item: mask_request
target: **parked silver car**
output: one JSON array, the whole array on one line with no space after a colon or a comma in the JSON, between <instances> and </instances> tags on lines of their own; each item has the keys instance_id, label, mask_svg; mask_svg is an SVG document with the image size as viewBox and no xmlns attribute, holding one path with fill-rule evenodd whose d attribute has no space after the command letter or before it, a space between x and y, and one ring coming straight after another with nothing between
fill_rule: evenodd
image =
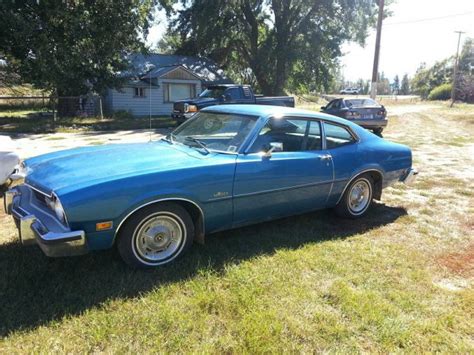
<instances>
[{"instance_id":1,"label":"parked silver car","mask_svg":"<svg viewBox=\"0 0 474 355\"><path fill-rule=\"evenodd\" d=\"M19 156L14 152L15 148L13 143L10 137L4 136L0 136L0 187L6 184L11 177L15 173L20 162Z\"/></svg>"}]
</instances>

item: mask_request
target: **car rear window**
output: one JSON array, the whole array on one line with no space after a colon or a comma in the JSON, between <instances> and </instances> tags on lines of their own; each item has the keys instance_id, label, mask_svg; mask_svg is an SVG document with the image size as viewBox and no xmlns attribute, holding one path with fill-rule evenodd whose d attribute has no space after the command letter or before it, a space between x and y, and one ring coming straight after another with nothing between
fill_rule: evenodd
<instances>
[{"instance_id":1,"label":"car rear window","mask_svg":"<svg viewBox=\"0 0 474 355\"><path fill-rule=\"evenodd\" d=\"M380 106L377 102L371 99L352 99L350 100L345 100L346 104L346 106L351 107L365 107Z\"/></svg>"},{"instance_id":2,"label":"car rear window","mask_svg":"<svg viewBox=\"0 0 474 355\"><path fill-rule=\"evenodd\" d=\"M327 149L331 149L335 148L354 143L356 141L352 134L350 133L348 129L342 126L337 125L325 122L324 123L324 128L326 139L326 145Z\"/></svg>"}]
</instances>

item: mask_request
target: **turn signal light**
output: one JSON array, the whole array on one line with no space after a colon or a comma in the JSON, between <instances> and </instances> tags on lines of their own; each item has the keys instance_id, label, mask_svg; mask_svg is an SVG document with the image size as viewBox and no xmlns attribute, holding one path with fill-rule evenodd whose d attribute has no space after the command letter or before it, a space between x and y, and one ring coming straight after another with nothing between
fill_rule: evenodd
<instances>
[{"instance_id":1,"label":"turn signal light","mask_svg":"<svg viewBox=\"0 0 474 355\"><path fill-rule=\"evenodd\" d=\"M104 221L106 222L102 222L96 223L96 231L99 231L111 229L113 225L113 222L111 221Z\"/></svg>"}]
</instances>

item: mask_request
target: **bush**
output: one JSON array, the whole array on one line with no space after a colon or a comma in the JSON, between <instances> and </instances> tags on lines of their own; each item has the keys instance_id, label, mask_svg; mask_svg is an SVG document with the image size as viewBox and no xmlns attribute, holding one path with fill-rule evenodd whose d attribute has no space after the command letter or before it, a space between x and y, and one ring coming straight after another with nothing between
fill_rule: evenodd
<instances>
[{"instance_id":1,"label":"bush","mask_svg":"<svg viewBox=\"0 0 474 355\"><path fill-rule=\"evenodd\" d=\"M113 118L114 118L118 120L126 120L131 119L133 118L133 114L132 116L131 112L124 110L118 110L113 113Z\"/></svg>"},{"instance_id":2,"label":"bush","mask_svg":"<svg viewBox=\"0 0 474 355\"><path fill-rule=\"evenodd\" d=\"M452 84L443 84L436 87L431 90L428 96L428 100L448 100L451 98Z\"/></svg>"}]
</instances>

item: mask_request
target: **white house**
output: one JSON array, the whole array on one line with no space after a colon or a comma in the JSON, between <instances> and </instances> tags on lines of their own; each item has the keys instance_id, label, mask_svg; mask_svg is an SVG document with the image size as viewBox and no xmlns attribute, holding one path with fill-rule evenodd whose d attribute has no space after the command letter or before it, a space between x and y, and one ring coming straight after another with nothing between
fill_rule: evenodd
<instances>
[{"instance_id":1,"label":"white house","mask_svg":"<svg viewBox=\"0 0 474 355\"><path fill-rule=\"evenodd\" d=\"M148 116L151 111L151 115L170 115L174 101L196 96L208 85L217 84L232 83L217 66L214 62L206 58L157 54L143 55L139 54L131 57L131 68L128 72L120 73L130 79L121 89L108 89L104 102L106 111L110 113L117 111L124 110L136 116Z\"/></svg>"}]
</instances>

